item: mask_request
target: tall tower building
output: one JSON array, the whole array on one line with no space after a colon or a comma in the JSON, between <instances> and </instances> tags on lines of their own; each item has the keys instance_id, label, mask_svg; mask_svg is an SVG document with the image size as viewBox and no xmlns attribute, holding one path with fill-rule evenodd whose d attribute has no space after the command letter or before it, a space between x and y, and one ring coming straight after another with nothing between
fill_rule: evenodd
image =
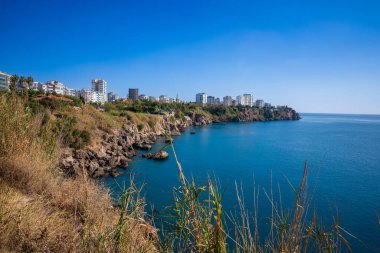
<instances>
[{"instance_id":1,"label":"tall tower building","mask_svg":"<svg viewBox=\"0 0 380 253\"><path fill-rule=\"evenodd\" d=\"M107 102L107 82L104 80L99 79L95 79L93 80L92 81L92 91L95 92L96 100L98 102L102 103Z\"/></svg>"},{"instance_id":2,"label":"tall tower building","mask_svg":"<svg viewBox=\"0 0 380 253\"><path fill-rule=\"evenodd\" d=\"M131 99L133 101L137 101L139 97L138 93L139 93L137 88L131 88L129 89L128 98Z\"/></svg>"},{"instance_id":3,"label":"tall tower building","mask_svg":"<svg viewBox=\"0 0 380 253\"><path fill-rule=\"evenodd\" d=\"M201 104L203 105L207 103L207 94L205 93L200 93L196 94L196 103Z\"/></svg>"}]
</instances>

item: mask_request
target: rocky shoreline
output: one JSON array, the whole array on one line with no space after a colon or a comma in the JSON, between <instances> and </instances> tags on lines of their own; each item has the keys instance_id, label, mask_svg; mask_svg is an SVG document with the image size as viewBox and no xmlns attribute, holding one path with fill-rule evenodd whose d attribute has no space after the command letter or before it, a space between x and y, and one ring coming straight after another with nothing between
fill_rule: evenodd
<instances>
[{"instance_id":1,"label":"rocky shoreline","mask_svg":"<svg viewBox=\"0 0 380 253\"><path fill-rule=\"evenodd\" d=\"M173 113L168 113L164 115L160 115L154 127L146 125L141 129L137 125L127 121L120 130L115 130L110 133L98 129L96 135L100 137L86 148L80 149L64 148L62 152L59 167L62 172L69 176L74 176L85 173L94 178L101 177L108 175L114 176L118 176L117 168L127 168L132 159L136 154L136 150L149 150L159 137L168 135L177 136L191 126L200 126L209 124L220 121L213 118L207 115L193 113L180 119L175 119ZM227 120L231 122L266 121L249 109L244 111L237 117ZM296 120L300 119L299 114L294 111L291 111L272 120Z\"/></svg>"}]
</instances>

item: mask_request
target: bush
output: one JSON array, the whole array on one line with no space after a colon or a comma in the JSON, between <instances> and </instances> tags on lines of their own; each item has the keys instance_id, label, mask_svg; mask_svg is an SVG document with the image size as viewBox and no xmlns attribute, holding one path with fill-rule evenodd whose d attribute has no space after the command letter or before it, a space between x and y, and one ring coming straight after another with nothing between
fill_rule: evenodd
<instances>
[{"instance_id":1,"label":"bush","mask_svg":"<svg viewBox=\"0 0 380 253\"><path fill-rule=\"evenodd\" d=\"M149 127L152 129L154 129L156 125L156 121L153 119L149 119L148 122Z\"/></svg>"},{"instance_id":2,"label":"bush","mask_svg":"<svg viewBox=\"0 0 380 253\"><path fill-rule=\"evenodd\" d=\"M87 131L74 129L74 130L72 133L72 141L71 139L70 147L77 149L83 148L84 147L90 143L90 135Z\"/></svg>"},{"instance_id":3,"label":"bush","mask_svg":"<svg viewBox=\"0 0 380 253\"><path fill-rule=\"evenodd\" d=\"M140 123L137 125L138 131L142 131L143 130L145 125L142 123Z\"/></svg>"}]
</instances>

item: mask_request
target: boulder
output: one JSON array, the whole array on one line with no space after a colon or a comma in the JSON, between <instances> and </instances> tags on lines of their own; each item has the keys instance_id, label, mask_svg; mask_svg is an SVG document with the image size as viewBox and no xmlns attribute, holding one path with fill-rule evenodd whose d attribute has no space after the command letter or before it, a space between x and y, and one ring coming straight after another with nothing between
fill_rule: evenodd
<instances>
[{"instance_id":1,"label":"boulder","mask_svg":"<svg viewBox=\"0 0 380 253\"><path fill-rule=\"evenodd\" d=\"M114 170L110 172L109 175L114 178L115 178L121 175L122 174L124 173L117 171Z\"/></svg>"},{"instance_id":2,"label":"boulder","mask_svg":"<svg viewBox=\"0 0 380 253\"><path fill-rule=\"evenodd\" d=\"M169 155L167 152L162 150L163 151L159 151L154 154L153 157L154 160L164 160L168 159Z\"/></svg>"},{"instance_id":3,"label":"boulder","mask_svg":"<svg viewBox=\"0 0 380 253\"><path fill-rule=\"evenodd\" d=\"M147 154L143 154L142 157L149 159L152 159L154 155L151 153L145 153Z\"/></svg>"}]
</instances>

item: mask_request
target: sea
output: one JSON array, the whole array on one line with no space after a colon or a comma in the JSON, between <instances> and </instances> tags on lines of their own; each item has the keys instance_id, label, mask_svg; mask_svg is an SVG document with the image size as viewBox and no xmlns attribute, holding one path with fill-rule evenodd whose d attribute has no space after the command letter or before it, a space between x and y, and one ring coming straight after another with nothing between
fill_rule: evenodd
<instances>
[{"instance_id":1,"label":"sea","mask_svg":"<svg viewBox=\"0 0 380 253\"><path fill-rule=\"evenodd\" d=\"M335 223L339 225L354 252L380 252L380 115L318 114L303 113L299 121L286 121L235 123L218 123L189 129L180 136L174 138L174 148L185 175L189 179L193 178L199 185L206 184L209 178L218 181L222 192L223 206L227 213L232 213L237 209L236 186L241 190L248 210L253 212L254 192L258 193L259 203L258 212L260 237L265 238L269 225L268 218L272 214L268 196L273 195L277 204L285 210L294 206L295 192L302 178L306 161L308 165L308 194L312 200L309 211L310 215L315 211L319 222L325 224L325 229L329 230ZM124 174L116 178L106 177L101 180L110 189L114 197L118 197L122 185L128 184L132 176L139 185L144 186L143 193L146 197L148 213L165 213L166 208L173 203L173 188L179 186L179 173L172 149L168 147L169 159L165 161L157 161L141 158L146 151L139 151L127 170L123 170ZM164 139L159 139L150 152L158 150L165 145Z\"/></svg>"}]
</instances>

